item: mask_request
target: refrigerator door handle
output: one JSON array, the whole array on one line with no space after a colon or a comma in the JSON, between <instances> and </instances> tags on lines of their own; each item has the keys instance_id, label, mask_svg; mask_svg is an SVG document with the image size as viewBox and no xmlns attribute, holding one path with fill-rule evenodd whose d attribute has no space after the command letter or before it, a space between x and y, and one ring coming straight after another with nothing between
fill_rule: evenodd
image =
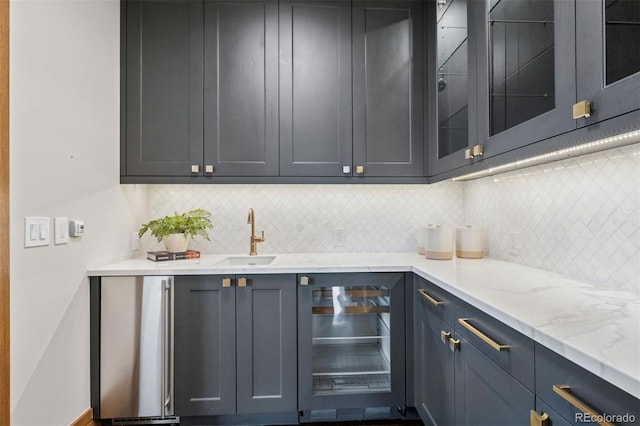
<instances>
[{"instance_id":1,"label":"refrigerator door handle","mask_svg":"<svg viewBox=\"0 0 640 426\"><path fill-rule=\"evenodd\" d=\"M162 325L163 347L162 376L162 397L163 417L173 415L172 399L173 395L173 332L172 328L173 316L172 284L170 276L167 280L163 280L162 307L163 316Z\"/></svg>"}]
</instances>

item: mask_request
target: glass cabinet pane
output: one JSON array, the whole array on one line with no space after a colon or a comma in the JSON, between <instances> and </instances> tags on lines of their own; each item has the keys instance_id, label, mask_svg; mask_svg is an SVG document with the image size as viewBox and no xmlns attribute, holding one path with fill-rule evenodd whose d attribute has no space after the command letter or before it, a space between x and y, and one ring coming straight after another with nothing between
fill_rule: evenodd
<instances>
[{"instance_id":1,"label":"glass cabinet pane","mask_svg":"<svg viewBox=\"0 0 640 426\"><path fill-rule=\"evenodd\" d=\"M604 0L605 17L606 83L608 85L640 71L640 0Z\"/></svg>"},{"instance_id":2,"label":"glass cabinet pane","mask_svg":"<svg viewBox=\"0 0 640 426\"><path fill-rule=\"evenodd\" d=\"M390 290L383 286L333 286L316 288L312 292L312 370L314 394L335 394L391 391L390 310Z\"/></svg>"},{"instance_id":3,"label":"glass cabinet pane","mask_svg":"<svg viewBox=\"0 0 640 426\"><path fill-rule=\"evenodd\" d=\"M455 152L468 147L468 97L467 82L468 78L467 13L467 0L441 0L437 2L438 7L437 22L437 62L438 94L438 158L443 158Z\"/></svg>"},{"instance_id":4,"label":"glass cabinet pane","mask_svg":"<svg viewBox=\"0 0 640 426\"><path fill-rule=\"evenodd\" d=\"M489 35L489 101L490 135L492 136L555 108L554 31L554 0L490 0L488 21Z\"/></svg>"}]
</instances>

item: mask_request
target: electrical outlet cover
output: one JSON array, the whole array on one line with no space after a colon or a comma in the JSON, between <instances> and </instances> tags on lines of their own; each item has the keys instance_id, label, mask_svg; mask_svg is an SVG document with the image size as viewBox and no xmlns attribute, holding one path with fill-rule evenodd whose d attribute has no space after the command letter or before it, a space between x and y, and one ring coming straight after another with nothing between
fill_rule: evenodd
<instances>
[{"instance_id":1,"label":"electrical outlet cover","mask_svg":"<svg viewBox=\"0 0 640 426\"><path fill-rule=\"evenodd\" d=\"M58 245L65 244L69 242L69 232L68 217L54 217L54 244Z\"/></svg>"}]
</instances>

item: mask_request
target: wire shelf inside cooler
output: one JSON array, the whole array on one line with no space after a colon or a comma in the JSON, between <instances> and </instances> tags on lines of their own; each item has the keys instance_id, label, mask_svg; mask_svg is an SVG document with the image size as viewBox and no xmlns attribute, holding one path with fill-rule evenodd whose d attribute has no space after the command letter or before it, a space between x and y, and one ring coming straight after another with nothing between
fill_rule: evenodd
<instances>
[{"instance_id":1,"label":"wire shelf inside cooler","mask_svg":"<svg viewBox=\"0 0 640 426\"><path fill-rule=\"evenodd\" d=\"M313 377L330 376L352 376L375 375L386 375L390 374L390 364L379 344L355 344L351 345L313 345Z\"/></svg>"},{"instance_id":2,"label":"wire shelf inside cooler","mask_svg":"<svg viewBox=\"0 0 640 426\"><path fill-rule=\"evenodd\" d=\"M380 392L389 391L391 387L390 379L390 375L379 375L373 376L369 375L359 376L319 376L313 377L313 394L328 394L345 393Z\"/></svg>"}]
</instances>

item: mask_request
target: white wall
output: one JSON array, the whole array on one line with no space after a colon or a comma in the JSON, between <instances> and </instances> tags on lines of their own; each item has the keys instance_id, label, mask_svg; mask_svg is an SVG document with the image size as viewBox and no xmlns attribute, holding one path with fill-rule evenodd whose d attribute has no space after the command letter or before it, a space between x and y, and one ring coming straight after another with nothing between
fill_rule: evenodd
<instances>
[{"instance_id":1,"label":"white wall","mask_svg":"<svg viewBox=\"0 0 640 426\"><path fill-rule=\"evenodd\" d=\"M115 0L104 1L12 0L10 57L11 87L10 119L11 143L11 395L12 423L18 425L67 425L89 408L89 316L87 267L122 257L130 253L130 235L146 217L146 188L142 186L121 187L118 182L119 170L119 2ZM86 235L65 245L24 249L23 244L24 216L66 216L85 220Z\"/></svg>"}]
</instances>

